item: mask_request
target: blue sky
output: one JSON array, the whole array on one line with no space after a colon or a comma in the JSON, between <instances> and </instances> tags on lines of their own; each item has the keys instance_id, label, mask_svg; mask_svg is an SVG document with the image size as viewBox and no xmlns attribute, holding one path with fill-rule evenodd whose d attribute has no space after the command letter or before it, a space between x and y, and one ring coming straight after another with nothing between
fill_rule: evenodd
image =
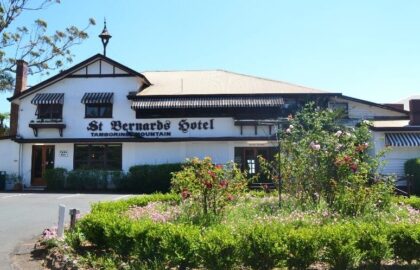
<instances>
[{"instance_id":1,"label":"blue sky","mask_svg":"<svg viewBox=\"0 0 420 270\"><path fill-rule=\"evenodd\" d=\"M291 0L287 1L273 0L201 0L156 0L152 1L134 0L117 1L113 0L62 0L61 4L52 6L43 11L24 14L19 20L19 24L28 24L39 17L48 21L50 30L72 25L85 26L90 17L96 18L97 25L87 30L92 37L74 50L75 64L103 50L97 36L103 28L103 17L107 18L109 31L113 36L108 46L107 56L139 71L158 70L197 70L222 69L285 81L381 103L395 101L420 92L420 1L412 0L396 1L392 0L348 1L327 0L317 1ZM11 94L0 94L0 111L9 111L9 105L5 98ZM29 79L32 85L46 78L37 76Z\"/></svg>"}]
</instances>

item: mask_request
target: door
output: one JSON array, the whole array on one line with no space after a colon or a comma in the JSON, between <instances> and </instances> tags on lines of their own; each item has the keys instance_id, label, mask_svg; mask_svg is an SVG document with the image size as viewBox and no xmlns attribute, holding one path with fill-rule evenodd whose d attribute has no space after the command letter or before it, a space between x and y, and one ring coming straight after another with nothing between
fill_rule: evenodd
<instances>
[{"instance_id":1,"label":"door","mask_svg":"<svg viewBox=\"0 0 420 270\"><path fill-rule=\"evenodd\" d=\"M32 173L31 186L46 186L46 181L44 177L46 170L54 168L54 163L55 147L51 145L34 145L32 149Z\"/></svg>"},{"instance_id":2,"label":"door","mask_svg":"<svg viewBox=\"0 0 420 270\"><path fill-rule=\"evenodd\" d=\"M258 157L260 156L269 161L273 160L274 156L278 149L274 147L235 147L235 162L240 166L243 171L246 171L248 176L252 177L261 172L260 164ZM262 175L260 175L260 181L266 181L265 177Z\"/></svg>"}]
</instances>

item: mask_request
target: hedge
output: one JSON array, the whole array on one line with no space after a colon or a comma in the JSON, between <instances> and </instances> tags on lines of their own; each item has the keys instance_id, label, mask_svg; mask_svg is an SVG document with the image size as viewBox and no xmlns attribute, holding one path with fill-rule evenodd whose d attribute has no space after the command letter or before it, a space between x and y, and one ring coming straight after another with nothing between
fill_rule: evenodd
<instances>
[{"instance_id":1,"label":"hedge","mask_svg":"<svg viewBox=\"0 0 420 270\"><path fill-rule=\"evenodd\" d=\"M47 189L53 191L64 191L68 190L75 191L98 191L115 189L119 191L134 193L141 193L168 192L170 188L171 177L171 173L179 171L182 168L180 163L172 164L148 165L139 165L131 167L128 173L121 171L84 170L74 170L69 172L63 168L58 168L47 170L45 176L47 183Z\"/></svg>"},{"instance_id":2,"label":"hedge","mask_svg":"<svg viewBox=\"0 0 420 270\"><path fill-rule=\"evenodd\" d=\"M414 191L415 194L420 195L420 157L418 158L411 159L406 161L404 165L405 173L407 175L409 175L413 177L413 181Z\"/></svg>"},{"instance_id":3,"label":"hedge","mask_svg":"<svg viewBox=\"0 0 420 270\"><path fill-rule=\"evenodd\" d=\"M179 201L176 195L153 194L134 198L126 201L100 203L94 204L92 212L79 221L79 229L90 242L100 248L109 250L140 265L152 265L161 264L162 269L168 266L177 267L181 269L199 267L210 269L230 269L244 266L253 269L272 269L276 267L286 267L290 269L304 269L316 262L328 264L332 269L348 269L361 266L378 266L382 261L390 259L401 260L411 263L415 260L420 260L420 224L385 224L378 222L346 222L315 227L294 227L273 222L264 224L251 222L239 228L233 228L226 225L220 225L203 228L188 224L154 223L148 219L134 221L122 214L132 205L143 206L152 201Z\"/></svg>"}]
</instances>

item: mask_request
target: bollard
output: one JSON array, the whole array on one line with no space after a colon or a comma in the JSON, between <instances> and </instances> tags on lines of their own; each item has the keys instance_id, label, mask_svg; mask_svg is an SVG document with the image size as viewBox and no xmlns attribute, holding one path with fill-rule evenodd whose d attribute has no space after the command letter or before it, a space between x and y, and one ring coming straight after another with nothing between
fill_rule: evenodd
<instances>
[{"instance_id":1,"label":"bollard","mask_svg":"<svg viewBox=\"0 0 420 270\"><path fill-rule=\"evenodd\" d=\"M57 236L58 238L62 238L64 234L64 228L65 210L66 209L65 205L61 205L60 203L59 208L59 214L58 221Z\"/></svg>"},{"instance_id":2,"label":"bollard","mask_svg":"<svg viewBox=\"0 0 420 270\"><path fill-rule=\"evenodd\" d=\"M76 222L76 218L80 213L80 211L76 209L70 209L69 213L70 215L70 230L73 230L75 228Z\"/></svg>"}]
</instances>

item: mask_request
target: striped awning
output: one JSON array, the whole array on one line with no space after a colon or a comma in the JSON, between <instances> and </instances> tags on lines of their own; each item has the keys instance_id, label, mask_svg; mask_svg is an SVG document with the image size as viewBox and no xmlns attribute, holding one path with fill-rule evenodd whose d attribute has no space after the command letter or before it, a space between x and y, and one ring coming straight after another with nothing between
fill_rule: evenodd
<instances>
[{"instance_id":1,"label":"striped awning","mask_svg":"<svg viewBox=\"0 0 420 270\"><path fill-rule=\"evenodd\" d=\"M420 133L386 133L385 136L385 143L387 146L402 147L419 147L420 145Z\"/></svg>"},{"instance_id":2,"label":"striped awning","mask_svg":"<svg viewBox=\"0 0 420 270\"><path fill-rule=\"evenodd\" d=\"M285 103L282 97L273 96L255 97L256 96L251 97L241 96L237 97L233 96L223 97L218 96L218 97L205 96L203 97L142 97L132 102L132 109L177 109L200 108L224 108L228 107L233 108L233 107L240 108L248 107L253 108L279 107Z\"/></svg>"},{"instance_id":3,"label":"striped awning","mask_svg":"<svg viewBox=\"0 0 420 270\"><path fill-rule=\"evenodd\" d=\"M86 104L112 104L113 102L113 93L107 92L102 92L100 93L85 93L81 100L81 103Z\"/></svg>"},{"instance_id":4,"label":"striped awning","mask_svg":"<svg viewBox=\"0 0 420 270\"><path fill-rule=\"evenodd\" d=\"M63 104L64 102L64 93L39 93L35 95L35 96L31 101L31 103L35 105L44 104Z\"/></svg>"}]
</instances>

